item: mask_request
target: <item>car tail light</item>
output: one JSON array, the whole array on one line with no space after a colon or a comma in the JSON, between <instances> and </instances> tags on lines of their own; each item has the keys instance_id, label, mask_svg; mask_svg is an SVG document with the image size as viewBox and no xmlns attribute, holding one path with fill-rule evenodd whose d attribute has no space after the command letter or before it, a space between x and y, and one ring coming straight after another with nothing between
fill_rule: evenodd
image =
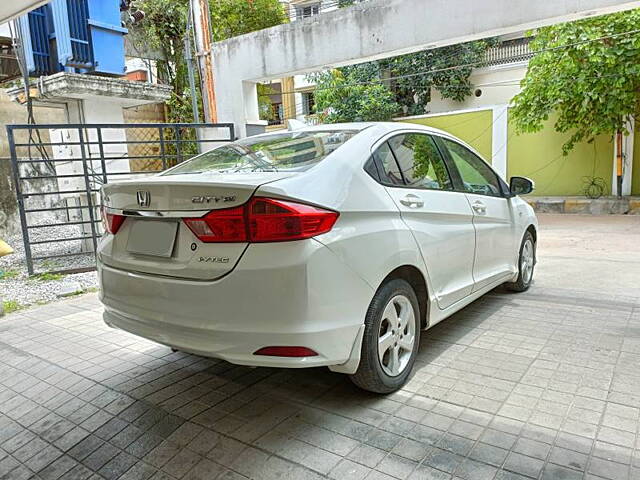
<instances>
[{"instance_id":1,"label":"car tail light","mask_svg":"<svg viewBox=\"0 0 640 480\"><path fill-rule=\"evenodd\" d=\"M331 230L338 217L338 213L299 203L256 197L248 205L248 214L250 238L251 242L268 242L307 239L325 233Z\"/></svg>"},{"instance_id":2,"label":"car tail light","mask_svg":"<svg viewBox=\"0 0 640 480\"><path fill-rule=\"evenodd\" d=\"M338 217L339 213L299 203L260 197L255 197L243 206L227 209L215 210L200 218L185 218L184 221L194 234L204 243L263 242L274 242L307 239L330 231Z\"/></svg>"},{"instance_id":3,"label":"car tail light","mask_svg":"<svg viewBox=\"0 0 640 480\"><path fill-rule=\"evenodd\" d=\"M310 357L319 355L315 351L309 348L300 346L271 346L269 347L264 347L254 352L254 355L268 356L291 357Z\"/></svg>"},{"instance_id":4,"label":"car tail light","mask_svg":"<svg viewBox=\"0 0 640 480\"><path fill-rule=\"evenodd\" d=\"M116 234L120 228L126 217L122 215L110 213L108 212L106 207L102 206L101 212L102 220L104 228L107 232L112 234Z\"/></svg>"},{"instance_id":5,"label":"car tail light","mask_svg":"<svg viewBox=\"0 0 640 480\"><path fill-rule=\"evenodd\" d=\"M184 218L186 224L197 237L204 243L216 243L223 242L227 243L240 242L247 242L246 224L244 207L235 207L237 208L215 210L200 218Z\"/></svg>"}]
</instances>

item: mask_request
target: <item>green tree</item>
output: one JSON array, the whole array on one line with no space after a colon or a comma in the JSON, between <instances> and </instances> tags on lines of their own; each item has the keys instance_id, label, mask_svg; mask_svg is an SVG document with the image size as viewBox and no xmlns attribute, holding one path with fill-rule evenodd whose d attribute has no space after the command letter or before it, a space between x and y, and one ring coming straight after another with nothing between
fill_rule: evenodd
<instances>
[{"instance_id":1,"label":"green tree","mask_svg":"<svg viewBox=\"0 0 640 480\"><path fill-rule=\"evenodd\" d=\"M443 97L462 102L472 91L472 86L469 80L473 67L482 63L486 50L496 44L495 38L417 52L379 61L375 61L337 69L342 74L338 78L334 72L311 76L323 85L315 91L318 111L331 106L335 110L344 110L343 101L351 97L347 93L366 96L358 102L354 99L350 103L358 103L361 108L356 118L373 121L378 119L381 115L375 108L366 110L373 116L367 116L362 108L383 102L385 107L383 111L385 119L390 118L395 114L414 115L427 113L432 88L440 92ZM342 93L333 94L322 91L334 84L341 85ZM392 105L397 109L391 114L388 110ZM374 98L381 93L385 93L382 99ZM354 83L359 84L352 88L347 86ZM372 88L366 88L368 83L372 83Z\"/></svg>"},{"instance_id":2,"label":"green tree","mask_svg":"<svg viewBox=\"0 0 640 480\"><path fill-rule=\"evenodd\" d=\"M193 122L191 101L184 50L184 45L189 7L189 0L141 0L137 6L147 14L144 21L131 27L131 34L134 45L139 50L146 48L159 51L165 60L158 63L159 74L165 82L173 87L172 95L168 103L169 122ZM210 0L211 23L213 39L217 41L284 23L288 20L282 4L277 0ZM264 102L265 95L260 95ZM261 111L268 111L262 107Z\"/></svg>"},{"instance_id":3,"label":"green tree","mask_svg":"<svg viewBox=\"0 0 640 480\"><path fill-rule=\"evenodd\" d=\"M527 73L522 82L522 91L514 99L510 116L518 132L535 132L541 130L553 112L556 116L554 127L557 132L572 133L563 147L563 154L568 154L578 142L586 141L591 142L597 136L603 134L612 135L618 131L626 132L626 121L638 114L640 95L640 36L636 33L626 33L637 30L640 20L640 10L625 12L546 27L539 30L531 44L532 49L539 52L530 62Z\"/></svg>"},{"instance_id":4,"label":"green tree","mask_svg":"<svg viewBox=\"0 0 640 480\"><path fill-rule=\"evenodd\" d=\"M398 110L398 106L394 99L393 93L380 81L369 82L359 85L359 76L357 70L353 69L345 73L339 70L332 70L310 76L316 82L315 97L316 110L321 120L327 123L362 121L389 121Z\"/></svg>"},{"instance_id":5,"label":"green tree","mask_svg":"<svg viewBox=\"0 0 640 480\"><path fill-rule=\"evenodd\" d=\"M380 62L380 67L392 80L391 84L397 100L403 109L403 113L409 115L425 114L428 110L428 104L431 99L431 88L435 89L445 98L460 102L472 93L473 84L468 80L474 68L483 63L487 49L497 44L497 40L494 38L437 48L391 58Z\"/></svg>"},{"instance_id":6,"label":"green tree","mask_svg":"<svg viewBox=\"0 0 640 480\"><path fill-rule=\"evenodd\" d=\"M277 0L210 0L210 9L213 20L212 26L214 41L220 41L254 31L285 23L289 20L282 4Z\"/></svg>"}]
</instances>

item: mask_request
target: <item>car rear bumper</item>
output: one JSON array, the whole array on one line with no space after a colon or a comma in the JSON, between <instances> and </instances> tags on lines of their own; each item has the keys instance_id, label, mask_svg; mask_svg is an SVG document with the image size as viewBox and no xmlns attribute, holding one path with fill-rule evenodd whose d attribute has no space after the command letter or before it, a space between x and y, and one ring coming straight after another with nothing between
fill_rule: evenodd
<instances>
[{"instance_id":1,"label":"car rear bumper","mask_svg":"<svg viewBox=\"0 0 640 480\"><path fill-rule=\"evenodd\" d=\"M125 271L97 263L101 288L100 297L105 307L104 320L109 325L186 352L223 359L236 364L279 367L306 367L344 364L349 358L374 292L365 282L347 267L327 248L315 240L277 244L255 244L249 246L238 266L229 274L215 281L195 281ZM317 356L297 358L258 356L253 353L265 346L303 346L318 352Z\"/></svg>"}]
</instances>

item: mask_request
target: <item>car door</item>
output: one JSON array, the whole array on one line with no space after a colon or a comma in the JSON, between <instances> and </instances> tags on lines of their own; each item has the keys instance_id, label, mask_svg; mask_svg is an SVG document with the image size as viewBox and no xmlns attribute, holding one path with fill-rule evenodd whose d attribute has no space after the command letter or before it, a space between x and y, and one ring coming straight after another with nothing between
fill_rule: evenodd
<instances>
[{"instance_id":1,"label":"car door","mask_svg":"<svg viewBox=\"0 0 640 480\"><path fill-rule=\"evenodd\" d=\"M373 155L381 181L399 209L403 219L412 231L424 259L439 308L444 309L470 294L474 283L472 274L475 245L475 234L472 222L473 216L471 208L464 195L454 192L452 179L442 156L433 138L429 134L408 132L390 137L374 151Z\"/></svg>"},{"instance_id":2,"label":"car door","mask_svg":"<svg viewBox=\"0 0 640 480\"><path fill-rule=\"evenodd\" d=\"M478 156L463 145L450 139L441 137L439 141L445 148L456 189L464 192L473 211L473 222L476 233L476 246L473 273L475 281L474 292L501 279L515 271L514 254L516 246L514 242L514 226L511 201L505 195L506 186L495 172Z\"/></svg>"}]
</instances>

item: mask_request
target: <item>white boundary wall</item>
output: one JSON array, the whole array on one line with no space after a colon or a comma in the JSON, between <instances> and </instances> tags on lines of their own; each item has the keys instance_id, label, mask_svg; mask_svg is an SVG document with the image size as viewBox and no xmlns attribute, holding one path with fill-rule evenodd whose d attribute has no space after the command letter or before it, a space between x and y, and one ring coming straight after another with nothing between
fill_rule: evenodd
<instances>
[{"instance_id":1,"label":"white boundary wall","mask_svg":"<svg viewBox=\"0 0 640 480\"><path fill-rule=\"evenodd\" d=\"M305 19L233 38L214 44L213 51L218 113L220 122L234 122L239 136L245 136L247 123L259 119L255 82L377 59L493 36L508 34L546 25L623 10L640 7L640 1L608 0L562 0L542 1L520 0L370 0L351 7L321 14Z\"/></svg>"}]
</instances>

